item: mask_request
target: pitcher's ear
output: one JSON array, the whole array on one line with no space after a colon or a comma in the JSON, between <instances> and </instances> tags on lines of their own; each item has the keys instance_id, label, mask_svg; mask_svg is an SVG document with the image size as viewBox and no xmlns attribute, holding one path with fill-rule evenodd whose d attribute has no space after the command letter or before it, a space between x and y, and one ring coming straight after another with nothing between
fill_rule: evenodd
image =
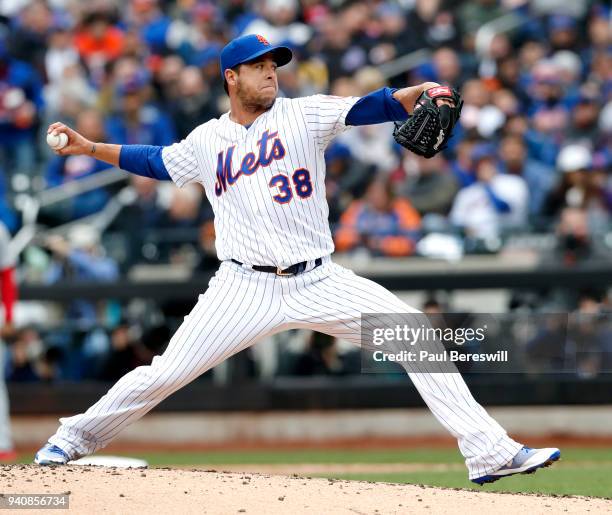
<instances>
[{"instance_id":1,"label":"pitcher's ear","mask_svg":"<svg viewBox=\"0 0 612 515\"><path fill-rule=\"evenodd\" d=\"M224 74L225 78L225 80L229 87L230 84L234 86L236 85L237 76L237 72L233 69L227 69Z\"/></svg>"}]
</instances>

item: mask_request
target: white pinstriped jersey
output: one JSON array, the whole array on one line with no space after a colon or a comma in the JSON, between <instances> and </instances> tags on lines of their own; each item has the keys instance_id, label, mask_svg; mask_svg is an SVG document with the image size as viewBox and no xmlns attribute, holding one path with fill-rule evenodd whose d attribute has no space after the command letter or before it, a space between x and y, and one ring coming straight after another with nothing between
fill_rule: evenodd
<instances>
[{"instance_id":1,"label":"white pinstriped jersey","mask_svg":"<svg viewBox=\"0 0 612 515\"><path fill-rule=\"evenodd\" d=\"M325 170L324 151L332 138L346 129L345 116L359 98L316 95L297 99L277 98L271 109L259 116L248 129L230 119L228 113L200 125L182 141L163 148L162 155L164 164L173 181L180 187L192 182L202 182L215 215L216 248L219 260L235 259L250 265L271 265L284 268L298 262L315 259L333 253L334 247L328 221L328 208L325 192Z\"/></svg>"}]
</instances>

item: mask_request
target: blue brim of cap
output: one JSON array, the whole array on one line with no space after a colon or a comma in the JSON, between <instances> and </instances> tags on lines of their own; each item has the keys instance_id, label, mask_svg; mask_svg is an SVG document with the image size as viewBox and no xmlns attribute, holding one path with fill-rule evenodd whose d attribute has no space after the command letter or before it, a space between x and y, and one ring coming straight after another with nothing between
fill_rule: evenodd
<instances>
[{"instance_id":1,"label":"blue brim of cap","mask_svg":"<svg viewBox=\"0 0 612 515\"><path fill-rule=\"evenodd\" d=\"M267 47L252 55L246 60L239 64L247 63L256 59L268 53L272 53L276 64L279 67L283 66L287 64L292 60L293 54L290 48L280 45L273 46Z\"/></svg>"}]
</instances>

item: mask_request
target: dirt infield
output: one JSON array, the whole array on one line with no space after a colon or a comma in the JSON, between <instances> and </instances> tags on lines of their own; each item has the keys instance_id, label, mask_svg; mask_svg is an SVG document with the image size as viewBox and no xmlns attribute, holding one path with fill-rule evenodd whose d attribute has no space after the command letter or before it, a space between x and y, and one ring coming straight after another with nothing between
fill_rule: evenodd
<instances>
[{"instance_id":1,"label":"dirt infield","mask_svg":"<svg viewBox=\"0 0 612 515\"><path fill-rule=\"evenodd\" d=\"M3 494L32 493L69 493L71 512L92 514L103 513L183 513L227 514L236 513L266 514L322 514L463 513L591 513L609 513L612 509L612 501L590 498L500 494L404 485L276 476L261 474L192 470L160 469L126 469L70 466L53 468L42 468L30 465L13 465L0 468L0 483Z\"/></svg>"}]
</instances>

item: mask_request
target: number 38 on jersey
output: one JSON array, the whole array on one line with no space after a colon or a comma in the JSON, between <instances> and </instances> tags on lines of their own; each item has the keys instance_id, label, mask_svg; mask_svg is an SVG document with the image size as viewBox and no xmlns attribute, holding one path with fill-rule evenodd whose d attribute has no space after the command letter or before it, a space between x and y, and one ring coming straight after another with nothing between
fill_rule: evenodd
<instances>
[{"instance_id":1,"label":"number 38 on jersey","mask_svg":"<svg viewBox=\"0 0 612 515\"><path fill-rule=\"evenodd\" d=\"M224 152L219 152L217 162L215 194L218 198L238 181L240 177L253 175L260 167L266 167L276 160L282 159L285 155L285 149L277 132L271 133L266 129L258 142L258 156L253 152L249 152L244 156L235 174L232 169L232 162L235 146L231 146ZM296 196L301 199L306 199L312 194L313 188L309 171L305 168L299 168L290 175L278 174L272 177L269 182L269 188L277 188L277 193L271 197L280 204L287 204Z\"/></svg>"}]
</instances>

